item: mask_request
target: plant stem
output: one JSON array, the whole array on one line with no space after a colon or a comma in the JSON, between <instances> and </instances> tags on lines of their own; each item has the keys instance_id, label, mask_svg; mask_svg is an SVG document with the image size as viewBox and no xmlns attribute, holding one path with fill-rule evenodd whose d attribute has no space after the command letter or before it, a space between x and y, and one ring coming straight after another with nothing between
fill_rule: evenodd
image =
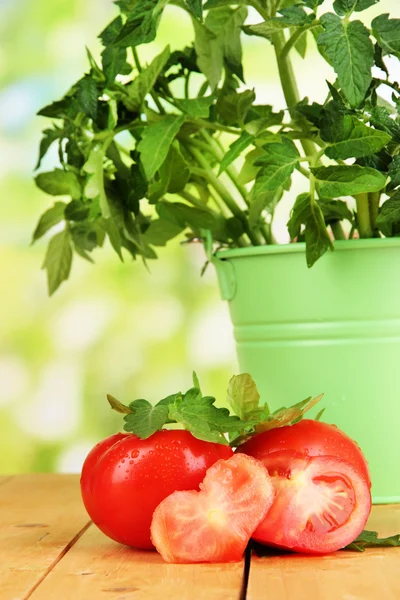
<instances>
[{"instance_id":1,"label":"plant stem","mask_svg":"<svg viewBox=\"0 0 400 600\"><path fill-rule=\"evenodd\" d=\"M281 56L286 43L283 31L279 31L273 35L273 41L279 74L284 95L291 117L301 128L304 132L308 133L308 126L306 120L297 114L295 108L300 99L299 93L291 62L288 55ZM314 143L310 140L303 138L300 142L306 154L312 156L316 154Z\"/></svg>"},{"instance_id":2,"label":"plant stem","mask_svg":"<svg viewBox=\"0 0 400 600\"><path fill-rule=\"evenodd\" d=\"M360 193L355 196L357 207L357 218L358 228L359 234L361 238L371 238L373 234L370 217L369 206L368 193Z\"/></svg>"},{"instance_id":3,"label":"plant stem","mask_svg":"<svg viewBox=\"0 0 400 600\"><path fill-rule=\"evenodd\" d=\"M371 227L373 231L373 235L375 236L377 235L376 222L379 212L380 192L370 192L368 195L369 212L370 214Z\"/></svg>"},{"instance_id":4,"label":"plant stem","mask_svg":"<svg viewBox=\"0 0 400 600\"><path fill-rule=\"evenodd\" d=\"M345 240L346 236L343 229L341 224L339 220L330 224L331 229L334 236L336 240Z\"/></svg>"},{"instance_id":5,"label":"plant stem","mask_svg":"<svg viewBox=\"0 0 400 600\"><path fill-rule=\"evenodd\" d=\"M289 53L296 43L305 32L310 29L319 25L319 20L308 25L298 28L291 36L286 42L281 52L281 59L286 58Z\"/></svg>"},{"instance_id":6,"label":"plant stem","mask_svg":"<svg viewBox=\"0 0 400 600\"><path fill-rule=\"evenodd\" d=\"M202 210L215 214L215 212L206 205L198 198L189 192L185 191L187 190L183 190L176 195L178 195L194 206Z\"/></svg>"},{"instance_id":7,"label":"plant stem","mask_svg":"<svg viewBox=\"0 0 400 600\"><path fill-rule=\"evenodd\" d=\"M252 244L256 246L261 244L254 231L251 230L244 214L240 208L236 203L220 180L218 179L203 155L195 146L187 147L194 157L204 170L204 175L234 216L242 222L244 229Z\"/></svg>"}]
</instances>

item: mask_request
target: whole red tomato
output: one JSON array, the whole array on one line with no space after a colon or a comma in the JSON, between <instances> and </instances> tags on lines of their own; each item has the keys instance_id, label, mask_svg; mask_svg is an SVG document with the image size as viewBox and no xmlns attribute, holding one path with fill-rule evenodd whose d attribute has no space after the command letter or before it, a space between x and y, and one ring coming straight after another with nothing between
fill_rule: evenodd
<instances>
[{"instance_id":1,"label":"whole red tomato","mask_svg":"<svg viewBox=\"0 0 400 600\"><path fill-rule=\"evenodd\" d=\"M271 477L275 492L275 500L265 519L254 532L253 538L262 543L304 553L321 554L335 551L352 542L363 530L371 509L370 480L367 464L357 444L335 426L311 420L304 420L294 425L275 429L261 433L239 447L237 451L245 453L261 461L267 469Z\"/></svg>"},{"instance_id":2,"label":"whole red tomato","mask_svg":"<svg viewBox=\"0 0 400 600\"><path fill-rule=\"evenodd\" d=\"M229 459L233 453L229 446L198 440L187 431L179 430L160 430L144 441L133 434L118 433L104 440L95 446L88 455L83 466L81 478L81 492L86 509L93 522L109 537L123 544L142 549L151 549L150 528L153 512L163 499L175 491L199 489L199 485L205 476L207 469L220 459Z\"/></svg>"}]
</instances>

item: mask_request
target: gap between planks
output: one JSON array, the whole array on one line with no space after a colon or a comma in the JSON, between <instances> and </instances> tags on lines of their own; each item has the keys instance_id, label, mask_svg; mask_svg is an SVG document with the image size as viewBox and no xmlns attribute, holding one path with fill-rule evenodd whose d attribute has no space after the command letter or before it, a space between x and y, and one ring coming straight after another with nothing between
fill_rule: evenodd
<instances>
[{"instance_id":1,"label":"gap between planks","mask_svg":"<svg viewBox=\"0 0 400 600\"><path fill-rule=\"evenodd\" d=\"M48 576L50 573L63 558L71 549L81 537L89 528L92 524L92 521L89 521L74 537L65 547L56 558L34 585L27 593L22 600L29 600L32 595Z\"/></svg>"}]
</instances>

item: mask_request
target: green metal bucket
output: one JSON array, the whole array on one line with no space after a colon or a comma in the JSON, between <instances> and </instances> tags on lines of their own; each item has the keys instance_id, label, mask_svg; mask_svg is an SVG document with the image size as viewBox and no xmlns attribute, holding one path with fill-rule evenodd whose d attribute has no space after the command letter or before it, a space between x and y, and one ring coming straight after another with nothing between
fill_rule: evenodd
<instances>
[{"instance_id":1,"label":"green metal bucket","mask_svg":"<svg viewBox=\"0 0 400 600\"><path fill-rule=\"evenodd\" d=\"M306 265L303 244L263 246L220 251L215 262L223 298L228 299L241 371L251 373L257 384L262 398L273 408L291 404L311 395L325 394L321 407L326 407L323 419L340 427L356 440L365 453L371 469L373 501L377 503L400 502L400 238L343 241L335 242L335 252L329 252L309 270Z\"/></svg>"}]
</instances>

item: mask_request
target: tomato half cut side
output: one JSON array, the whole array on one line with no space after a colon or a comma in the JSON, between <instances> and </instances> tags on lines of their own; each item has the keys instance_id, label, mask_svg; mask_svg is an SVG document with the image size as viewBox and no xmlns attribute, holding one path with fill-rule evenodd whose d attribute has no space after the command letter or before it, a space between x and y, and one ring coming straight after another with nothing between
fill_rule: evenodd
<instances>
[{"instance_id":1,"label":"tomato half cut side","mask_svg":"<svg viewBox=\"0 0 400 600\"><path fill-rule=\"evenodd\" d=\"M252 536L257 542L299 552L314 554L324 554L338 550L350 543L361 533L369 516L371 508L371 498L369 485L356 469L344 461L331 456L317 457L310 457L287 451L271 453L262 460L271 477L276 496L268 515L258 527Z\"/></svg>"},{"instance_id":2,"label":"tomato half cut side","mask_svg":"<svg viewBox=\"0 0 400 600\"><path fill-rule=\"evenodd\" d=\"M176 491L160 503L154 513L151 528L152 541L156 548L167 562L180 563L215 562L231 562L240 560L251 536L258 524L262 521L273 502L274 494L270 478L266 470L260 462L250 457L238 454L227 460L221 460L209 468L199 491Z\"/></svg>"}]
</instances>

